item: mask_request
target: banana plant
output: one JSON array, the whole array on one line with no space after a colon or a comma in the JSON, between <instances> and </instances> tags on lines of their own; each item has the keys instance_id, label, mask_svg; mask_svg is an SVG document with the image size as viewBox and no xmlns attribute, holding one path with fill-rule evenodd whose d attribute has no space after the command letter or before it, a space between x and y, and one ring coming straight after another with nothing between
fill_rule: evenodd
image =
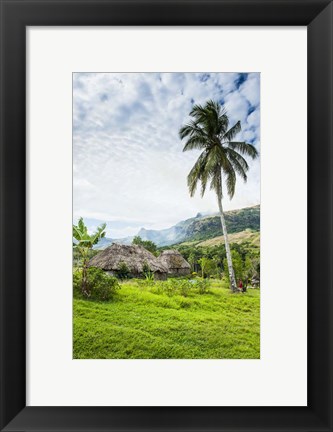
<instances>
[{"instance_id":1,"label":"banana plant","mask_svg":"<svg viewBox=\"0 0 333 432\"><path fill-rule=\"evenodd\" d=\"M89 258L89 251L98 243L101 238L105 237L105 231L106 225L105 223L99 226L93 234L89 234L87 226L85 225L82 216L79 220L77 225L73 225L73 238L76 242L73 242L73 246L79 253L82 259L82 277L81 288L83 295L88 296L88 298L90 294L89 287L87 281L87 273Z\"/></svg>"}]
</instances>

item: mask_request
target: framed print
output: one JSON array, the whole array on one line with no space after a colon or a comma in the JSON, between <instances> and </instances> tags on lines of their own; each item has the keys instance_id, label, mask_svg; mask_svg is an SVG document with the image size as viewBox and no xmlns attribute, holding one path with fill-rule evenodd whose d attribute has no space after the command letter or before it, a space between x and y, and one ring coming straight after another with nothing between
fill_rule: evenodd
<instances>
[{"instance_id":1,"label":"framed print","mask_svg":"<svg viewBox=\"0 0 333 432\"><path fill-rule=\"evenodd\" d=\"M332 3L328 0L211 2L15 1L2 0L1 5L1 203L1 429L5 431L34 430L304 430L331 431L332 388L331 373L332 329L331 262L332 252Z\"/></svg>"}]
</instances>

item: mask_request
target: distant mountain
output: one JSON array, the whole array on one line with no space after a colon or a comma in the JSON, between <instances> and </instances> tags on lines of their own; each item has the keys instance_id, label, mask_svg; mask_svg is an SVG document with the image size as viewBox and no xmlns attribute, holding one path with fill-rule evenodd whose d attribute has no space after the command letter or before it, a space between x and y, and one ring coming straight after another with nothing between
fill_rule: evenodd
<instances>
[{"instance_id":1,"label":"distant mountain","mask_svg":"<svg viewBox=\"0 0 333 432\"><path fill-rule=\"evenodd\" d=\"M137 234L144 240L151 240L158 246L166 246L186 241L201 241L213 238L221 235L221 223L220 218L217 214L206 216L197 213L197 216L180 222L170 228L159 230L148 230L142 227ZM228 233L235 233L250 229L256 231L260 231L260 205L226 212L225 216ZM103 238L95 248L98 249L103 249L113 243L130 244L134 237L127 237L122 239L115 239Z\"/></svg>"},{"instance_id":2,"label":"distant mountain","mask_svg":"<svg viewBox=\"0 0 333 432\"><path fill-rule=\"evenodd\" d=\"M93 249L104 249L110 245L114 242L114 239L109 238L105 237L103 238L101 238L96 246L93 247Z\"/></svg>"},{"instance_id":3,"label":"distant mountain","mask_svg":"<svg viewBox=\"0 0 333 432\"><path fill-rule=\"evenodd\" d=\"M183 221L169 228L160 230L148 230L142 227L138 233L138 235L144 240L149 240L153 241L156 245L160 246L177 243L183 240L184 236L184 228L183 224L187 221Z\"/></svg>"},{"instance_id":4,"label":"distant mountain","mask_svg":"<svg viewBox=\"0 0 333 432\"><path fill-rule=\"evenodd\" d=\"M260 205L257 206L225 212L225 217L228 233L237 233L249 229L256 231L260 231ZM195 218L187 227L185 235L185 241L194 241L210 239L221 235L221 223L220 216L216 215L208 216L197 219Z\"/></svg>"},{"instance_id":5,"label":"distant mountain","mask_svg":"<svg viewBox=\"0 0 333 432\"><path fill-rule=\"evenodd\" d=\"M124 238L114 239L106 237L105 237L101 239L100 240L97 245L96 245L92 248L95 249L101 250L106 248L112 244L115 243L127 245L129 245L131 244L134 237L135 236L130 236Z\"/></svg>"}]
</instances>

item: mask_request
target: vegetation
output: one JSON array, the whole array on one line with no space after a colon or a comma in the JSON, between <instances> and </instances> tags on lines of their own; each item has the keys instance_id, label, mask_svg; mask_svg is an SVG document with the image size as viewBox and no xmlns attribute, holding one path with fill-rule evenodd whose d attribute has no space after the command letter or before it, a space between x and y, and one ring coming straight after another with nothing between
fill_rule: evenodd
<instances>
[{"instance_id":1,"label":"vegetation","mask_svg":"<svg viewBox=\"0 0 333 432\"><path fill-rule=\"evenodd\" d=\"M142 246L147 250L156 255L157 251L157 247L156 244L149 240L144 240L139 236L135 236L132 241L133 246L134 245L138 245Z\"/></svg>"},{"instance_id":2,"label":"vegetation","mask_svg":"<svg viewBox=\"0 0 333 432\"><path fill-rule=\"evenodd\" d=\"M259 248L260 244L260 231L253 231L247 228L245 231L228 234L229 243L246 244L255 248ZM196 246L202 247L213 246L217 245L224 244L224 236L219 236L213 238L202 241L196 242ZM190 243L183 243L186 244L192 244Z\"/></svg>"},{"instance_id":3,"label":"vegetation","mask_svg":"<svg viewBox=\"0 0 333 432\"><path fill-rule=\"evenodd\" d=\"M120 285L117 278L107 275L103 270L96 268L92 267L87 269L87 285L89 289L89 298L93 300L103 301L107 301L113 298L114 295L120 287ZM82 270L76 269L73 274L73 280L74 296L77 298L82 298L83 296L81 288Z\"/></svg>"},{"instance_id":4,"label":"vegetation","mask_svg":"<svg viewBox=\"0 0 333 432\"><path fill-rule=\"evenodd\" d=\"M73 263L74 267L81 267L82 265L82 256L81 254L75 246L73 249ZM88 261L96 255L98 254L99 250L91 249L89 249L87 253L88 255Z\"/></svg>"},{"instance_id":5,"label":"vegetation","mask_svg":"<svg viewBox=\"0 0 333 432\"><path fill-rule=\"evenodd\" d=\"M229 277L225 246L220 237L220 241L215 243L213 238L204 242L192 243L186 243L174 246L190 264L192 272L195 272L206 278L223 278L229 282ZM260 258L259 233L254 233L256 237L247 236L239 243L230 243L230 249L233 260L235 260L234 266L235 276L236 280L240 279L247 284L249 282L251 286L252 279L260 280ZM239 232L236 236L240 236L240 240L242 240Z\"/></svg>"},{"instance_id":6,"label":"vegetation","mask_svg":"<svg viewBox=\"0 0 333 432\"><path fill-rule=\"evenodd\" d=\"M78 225L73 225L73 238L76 240L73 244L74 250L76 250L81 257L81 264L82 268L81 277L81 290L83 295L87 297L91 297L91 283L89 286L88 279L88 263L91 256L90 251L92 250L93 246L97 244L101 238L105 237L105 232L106 224L103 224L97 228L96 232L91 235L88 233L88 229L84 223L83 218L79 218Z\"/></svg>"},{"instance_id":7,"label":"vegetation","mask_svg":"<svg viewBox=\"0 0 333 432\"><path fill-rule=\"evenodd\" d=\"M230 234L242 232L245 230L258 231L260 230L260 206L253 207L225 212L225 220L229 239ZM208 216L200 218L195 218L188 226L186 230L185 241L197 241L210 239L221 236L221 221L220 216Z\"/></svg>"},{"instance_id":8,"label":"vegetation","mask_svg":"<svg viewBox=\"0 0 333 432\"><path fill-rule=\"evenodd\" d=\"M219 277L218 273L218 265L216 260L203 256L198 261L199 266L200 264L201 270L202 278L207 277L214 276Z\"/></svg>"},{"instance_id":9,"label":"vegetation","mask_svg":"<svg viewBox=\"0 0 333 432\"><path fill-rule=\"evenodd\" d=\"M142 244L141 241L150 241L159 247L163 247L168 245L192 241L206 240L221 236L221 223L220 216L216 215L203 216L199 212L196 216L179 222L177 224L166 229L158 230L153 230L141 229L140 232L137 237L141 238L137 244ZM241 232L248 229L252 231L260 231L260 204L255 206L234 210L224 212L227 230L229 234ZM104 249L112 244L114 240L104 237L93 249ZM141 240L144 235L147 240ZM150 250L155 250L154 245Z\"/></svg>"},{"instance_id":10,"label":"vegetation","mask_svg":"<svg viewBox=\"0 0 333 432\"><path fill-rule=\"evenodd\" d=\"M227 260L230 283L230 287L233 292L237 291L236 282L232 262L232 258L228 241L227 232L222 204L223 191L222 178L225 178L225 184L230 200L234 196L236 183L236 176L239 175L245 182L247 179L248 164L243 156L247 156L253 159L257 157L258 153L253 145L243 142L232 141L241 130L241 125L239 121L229 129L229 120L226 111L218 102L208 101L204 106L194 105L189 115L194 119L180 128L179 135L181 139L187 138L183 151L195 150L203 150L188 176L188 184L190 195L193 196L197 188L198 184L201 184L201 195L203 196L208 184L217 195L222 228L225 239L226 256Z\"/></svg>"},{"instance_id":11,"label":"vegetation","mask_svg":"<svg viewBox=\"0 0 333 432\"><path fill-rule=\"evenodd\" d=\"M121 279L126 279L130 277L130 271L127 265L124 261L121 261L118 266L117 276Z\"/></svg>"},{"instance_id":12,"label":"vegetation","mask_svg":"<svg viewBox=\"0 0 333 432\"><path fill-rule=\"evenodd\" d=\"M74 298L74 358L89 359L236 359L251 359L260 358L260 307L259 289L248 290L246 294L232 295L225 281L204 279L208 285L201 295L199 286L190 287L185 296L181 294L180 279L169 280L148 285L145 280L121 282L121 288L110 302L99 302Z\"/></svg>"}]
</instances>

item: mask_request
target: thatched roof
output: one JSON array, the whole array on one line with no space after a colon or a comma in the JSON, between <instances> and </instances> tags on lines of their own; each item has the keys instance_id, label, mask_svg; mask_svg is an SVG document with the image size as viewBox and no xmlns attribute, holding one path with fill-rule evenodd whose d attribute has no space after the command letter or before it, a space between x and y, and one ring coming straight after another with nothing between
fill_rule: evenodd
<instances>
[{"instance_id":1,"label":"thatched roof","mask_svg":"<svg viewBox=\"0 0 333 432\"><path fill-rule=\"evenodd\" d=\"M158 257L158 261L165 266L166 266L169 272L175 270L190 270L190 265L177 250L166 250L162 252L162 254Z\"/></svg>"},{"instance_id":2,"label":"thatched roof","mask_svg":"<svg viewBox=\"0 0 333 432\"><path fill-rule=\"evenodd\" d=\"M99 253L90 260L88 266L97 267L107 271L118 271L120 263L125 263L131 273L136 274L142 273L145 263L147 264L152 272L167 273L167 268L160 262L157 259L154 255L141 246L137 245L123 245L114 243Z\"/></svg>"}]
</instances>

